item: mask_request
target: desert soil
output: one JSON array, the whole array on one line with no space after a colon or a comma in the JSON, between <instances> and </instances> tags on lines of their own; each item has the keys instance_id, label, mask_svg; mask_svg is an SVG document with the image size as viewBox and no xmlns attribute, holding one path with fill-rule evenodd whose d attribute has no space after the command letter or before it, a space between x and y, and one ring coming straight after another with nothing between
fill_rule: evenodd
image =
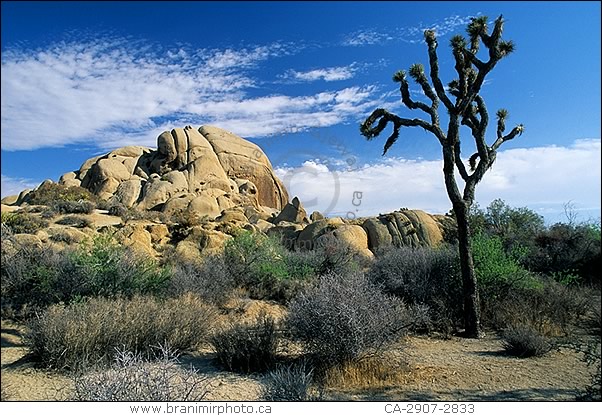
<instances>
[{"instance_id":1,"label":"desert soil","mask_svg":"<svg viewBox=\"0 0 602 415\"><path fill-rule=\"evenodd\" d=\"M542 357L525 359L510 357L504 354L500 340L494 333L489 333L484 339L469 339L457 337L448 340L423 337L409 337L396 355L408 364L406 381L391 386L356 390L325 390L324 399L331 400L451 401L502 400L571 401L589 382L590 372L577 353L564 349L552 352ZM63 375L38 369L27 358L27 348L23 346L22 339L23 327L3 321L1 336L2 395L4 399L21 401L40 400L69 400L72 393L71 379ZM194 365L211 378L211 391L207 399L216 400L248 401L260 399L261 384L260 377L237 375L219 370L214 366L210 351L205 351L183 359L185 363Z\"/></svg>"}]
</instances>

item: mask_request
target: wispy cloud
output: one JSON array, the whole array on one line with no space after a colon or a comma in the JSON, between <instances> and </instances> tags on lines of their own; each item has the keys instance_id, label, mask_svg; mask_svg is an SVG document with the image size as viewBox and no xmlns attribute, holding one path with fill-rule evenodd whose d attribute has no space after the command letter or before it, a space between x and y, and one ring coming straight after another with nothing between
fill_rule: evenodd
<instances>
[{"instance_id":1,"label":"wispy cloud","mask_svg":"<svg viewBox=\"0 0 602 415\"><path fill-rule=\"evenodd\" d=\"M281 78L297 81L309 82L323 80L328 82L333 81L347 80L353 77L357 69L357 64L354 63L347 66L323 68L305 71L288 70Z\"/></svg>"},{"instance_id":2,"label":"wispy cloud","mask_svg":"<svg viewBox=\"0 0 602 415\"><path fill-rule=\"evenodd\" d=\"M431 213L446 213L451 207L446 195L442 173L442 160L411 160L399 158L390 158L381 163L363 166L352 170L341 170L333 163L311 160L298 167L279 167L276 171L279 176L285 178L290 194L299 196L301 201L311 201L308 210L319 210L328 214L353 217L376 215L404 207L424 210ZM566 147L555 146L512 149L499 152L496 163L477 188L477 202L484 207L497 198L501 198L513 206L528 206L551 221L562 220L565 202L572 201L584 214L583 219L600 215L601 157L601 143L599 139L576 140L573 145ZM353 204L354 192L362 192L361 204Z\"/></svg>"},{"instance_id":3,"label":"wispy cloud","mask_svg":"<svg viewBox=\"0 0 602 415\"><path fill-rule=\"evenodd\" d=\"M31 180L31 179L11 177L2 174L0 183L1 197L5 197L11 195L18 195L22 191L26 189L31 189L37 187L39 183Z\"/></svg>"},{"instance_id":4,"label":"wispy cloud","mask_svg":"<svg viewBox=\"0 0 602 415\"><path fill-rule=\"evenodd\" d=\"M416 25L395 28L387 31L380 29L369 28L356 31L349 34L343 39L342 44L345 46L362 46L379 44L383 44L392 41L400 41L408 43L419 43L423 42L423 34L426 29L434 30L438 36L444 36L450 33L458 31L458 27L468 25L472 16L467 16L451 15L441 20L424 23L422 22Z\"/></svg>"},{"instance_id":5,"label":"wispy cloud","mask_svg":"<svg viewBox=\"0 0 602 415\"><path fill-rule=\"evenodd\" d=\"M172 50L157 50L150 46L118 39L90 42L61 43L40 51L10 50L2 54L2 87L1 118L2 149L7 150L25 150L84 142L101 147L134 144L153 146L158 132L176 125L214 123L242 135L253 137L340 123L357 116L358 112L371 103L372 86L353 87L301 96L275 95L255 97L258 82L252 73L265 61L296 52L298 47L280 43L239 49L188 50L184 48ZM329 68L321 72L298 72L300 78L347 79L353 69L350 65L346 73L344 68Z\"/></svg>"},{"instance_id":6,"label":"wispy cloud","mask_svg":"<svg viewBox=\"0 0 602 415\"><path fill-rule=\"evenodd\" d=\"M344 46L360 46L377 44L384 43L388 41L394 40L393 33L388 34L374 29L362 29L351 33L344 38L343 43Z\"/></svg>"}]
</instances>

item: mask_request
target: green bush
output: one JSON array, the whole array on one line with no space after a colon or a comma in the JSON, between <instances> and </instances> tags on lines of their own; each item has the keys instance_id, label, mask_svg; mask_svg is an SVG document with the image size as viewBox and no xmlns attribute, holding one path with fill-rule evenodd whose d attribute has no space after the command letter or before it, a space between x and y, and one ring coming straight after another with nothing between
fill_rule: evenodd
<instances>
[{"instance_id":1,"label":"green bush","mask_svg":"<svg viewBox=\"0 0 602 415\"><path fill-rule=\"evenodd\" d=\"M497 198L483 211L475 205L471 211L471 228L474 233L496 238L500 241L504 252L530 271L552 276L559 276L566 282L600 286L601 246L601 228L599 220L594 222L577 223L571 212L567 212L568 223L557 223L548 227L544 226L543 218L527 208L512 208L503 201ZM566 281L565 276L571 277Z\"/></svg>"},{"instance_id":2,"label":"green bush","mask_svg":"<svg viewBox=\"0 0 602 415\"><path fill-rule=\"evenodd\" d=\"M516 257L507 254L503 247L502 241L499 237L493 236L489 236L481 233L473 236L472 241L472 251L475 270L480 287L485 290L503 290L511 287L526 288L541 286L538 281L531 273L521 266ZM494 291L491 295L497 295Z\"/></svg>"},{"instance_id":3,"label":"green bush","mask_svg":"<svg viewBox=\"0 0 602 415\"><path fill-rule=\"evenodd\" d=\"M260 315L254 323L236 323L224 330L213 335L210 341L216 353L216 358L220 365L229 370L244 373L258 372L269 370L274 364L276 359L277 341L276 325L273 319L265 315Z\"/></svg>"},{"instance_id":4,"label":"green bush","mask_svg":"<svg viewBox=\"0 0 602 415\"><path fill-rule=\"evenodd\" d=\"M38 230L46 228L48 225L48 221L36 215L23 212L1 212L1 222L6 229L14 234L35 234Z\"/></svg>"},{"instance_id":5,"label":"green bush","mask_svg":"<svg viewBox=\"0 0 602 415\"><path fill-rule=\"evenodd\" d=\"M60 219L55 222L57 224L78 228L82 228L91 227L92 221L85 216L75 215L69 215Z\"/></svg>"},{"instance_id":6,"label":"green bush","mask_svg":"<svg viewBox=\"0 0 602 415\"><path fill-rule=\"evenodd\" d=\"M81 245L79 249L72 253L70 258L86 286L85 295L110 297L121 295L130 296L135 294L160 293L167 286L170 276L170 271L168 267L161 268L156 261L120 244L109 234L96 236L87 244Z\"/></svg>"},{"instance_id":7,"label":"green bush","mask_svg":"<svg viewBox=\"0 0 602 415\"><path fill-rule=\"evenodd\" d=\"M69 187L56 183L47 182L42 184L36 189L27 194L24 201L31 205L39 205L52 206L60 201L71 202L77 202L84 201L95 202L99 199L85 188L75 186Z\"/></svg>"},{"instance_id":8,"label":"green bush","mask_svg":"<svg viewBox=\"0 0 602 415\"><path fill-rule=\"evenodd\" d=\"M516 208L511 207L500 199L493 200L484 212L475 205L471 212L471 227L475 233L480 233L498 238L502 244L505 253L509 253L519 249L524 249L529 254L533 252L535 240L536 236L545 229L543 217L526 207Z\"/></svg>"},{"instance_id":9,"label":"green bush","mask_svg":"<svg viewBox=\"0 0 602 415\"><path fill-rule=\"evenodd\" d=\"M25 338L32 354L44 367L65 370L110 363L114 359L118 349L128 352L140 353L147 357L155 357L156 345L166 345L176 351L190 350L198 346L208 335L211 325L217 314L215 310L193 295L187 295L182 297L164 300L160 300L150 297L135 297L131 299L113 299L93 298L66 306L62 304L51 306L31 321Z\"/></svg>"},{"instance_id":10,"label":"green bush","mask_svg":"<svg viewBox=\"0 0 602 415\"><path fill-rule=\"evenodd\" d=\"M1 278L2 286L1 290L2 310L4 314L10 312L15 317L25 317L51 304L62 302L69 303L80 298L99 296L109 297L151 293L160 295L167 286L171 273L169 266L161 268L156 261L118 243L109 235L101 235L76 248L69 248L59 251L47 247L32 245L2 244Z\"/></svg>"},{"instance_id":11,"label":"green bush","mask_svg":"<svg viewBox=\"0 0 602 415\"><path fill-rule=\"evenodd\" d=\"M517 258L507 254L504 250L502 241L499 237L478 233L472 237L472 249L474 265L480 292L482 317L485 324L496 320L496 314L499 309L499 304L517 291L526 292L536 292L543 288L543 283L533 274L521 266Z\"/></svg>"},{"instance_id":12,"label":"green bush","mask_svg":"<svg viewBox=\"0 0 602 415\"><path fill-rule=\"evenodd\" d=\"M311 254L290 252L274 238L270 238L262 234L244 231L225 243L224 258L230 274L234 276L236 285L248 290L252 298L273 300L287 302L309 282L316 273L315 257Z\"/></svg>"}]
</instances>

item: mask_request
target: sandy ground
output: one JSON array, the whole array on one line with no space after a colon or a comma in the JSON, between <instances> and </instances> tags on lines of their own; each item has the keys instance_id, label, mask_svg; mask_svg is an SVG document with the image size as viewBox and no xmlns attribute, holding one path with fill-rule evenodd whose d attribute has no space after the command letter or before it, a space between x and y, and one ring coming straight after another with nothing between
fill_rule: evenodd
<instances>
[{"instance_id":1,"label":"sandy ground","mask_svg":"<svg viewBox=\"0 0 602 415\"><path fill-rule=\"evenodd\" d=\"M389 400L400 401L417 400L421 401L444 400L450 401L501 400L571 401L588 384L590 377L588 369L577 353L567 350L555 351L539 358L520 359L505 355L498 337L491 333L483 339L454 338L447 340L419 337L410 337L395 355L408 364L406 380L400 384L384 387L355 390L325 390L325 400ZM72 395L72 382L68 377L38 369L26 357L27 350L22 344L22 327L3 321L1 334L2 396L9 400L69 400ZM210 393L206 398L210 400L237 400L248 401L260 399L261 387L261 376L242 376L222 371L215 367L209 349L182 358L182 362L187 365L191 364L210 378Z\"/></svg>"},{"instance_id":2,"label":"sandy ground","mask_svg":"<svg viewBox=\"0 0 602 415\"><path fill-rule=\"evenodd\" d=\"M73 392L73 382L69 377L59 374L39 369L27 357L27 348L22 345L22 337L23 328L3 320L1 334L1 371L2 395L6 400L23 401L49 401L72 400ZM242 376L217 369L213 363L212 354L208 351L188 356L182 356L181 361L186 368L191 364L202 373L209 377L209 392L205 399L219 401L250 401L259 399L261 388L261 384L257 377L249 376Z\"/></svg>"},{"instance_id":3,"label":"sandy ground","mask_svg":"<svg viewBox=\"0 0 602 415\"><path fill-rule=\"evenodd\" d=\"M340 399L346 400L457 401L574 401L576 394L583 390L590 380L590 372L577 353L564 349L552 352L542 357L523 359L509 356L504 353L499 337L492 333L483 339L470 339L455 337L449 340L444 340L421 337L410 337L406 346L400 353L402 359L409 364L408 380L402 385L362 391L331 391L328 398L334 400Z\"/></svg>"}]
</instances>

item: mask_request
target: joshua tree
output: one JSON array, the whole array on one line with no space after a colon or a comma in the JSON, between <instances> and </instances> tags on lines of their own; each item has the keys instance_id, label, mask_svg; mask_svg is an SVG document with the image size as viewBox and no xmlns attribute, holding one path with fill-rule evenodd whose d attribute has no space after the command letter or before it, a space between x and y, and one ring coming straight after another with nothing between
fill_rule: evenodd
<instances>
[{"instance_id":1,"label":"joshua tree","mask_svg":"<svg viewBox=\"0 0 602 415\"><path fill-rule=\"evenodd\" d=\"M464 298L465 335L472 337L481 336L479 297L477 283L472 256L468 216L475 194L475 187L495 161L497 151L500 146L523 132L523 125L518 125L505 135L505 123L508 113L506 109L497 110L497 137L491 146L487 144L485 135L489 121L489 116L483 97L479 94L486 76L501 59L513 52L514 42L501 40L504 20L501 16L496 19L490 35L488 29L486 15L471 19L467 27L468 39L460 35L454 36L450 42L458 78L451 81L446 89L440 79L436 35L433 30L425 30L424 36L428 49L430 69L430 83L421 64L413 64L407 73L421 88L430 105L411 98L405 71L396 72L392 79L400 84L401 100L408 109L423 111L431 120L402 118L381 108L375 110L360 126L361 134L370 140L379 135L389 123L393 123L393 131L384 145L383 156L398 138L401 127L421 127L435 136L442 146L444 181L457 223ZM477 151L468 160L469 169L461 156L460 125L468 127L475 142ZM438 110L440 102L445 106L449 119L446 133L441 127ZM487 49L487 60L481 60L478 54L481 43ZM465 184L461 193L456 178L456 170Z\"/></svg>"}]
</instances>

